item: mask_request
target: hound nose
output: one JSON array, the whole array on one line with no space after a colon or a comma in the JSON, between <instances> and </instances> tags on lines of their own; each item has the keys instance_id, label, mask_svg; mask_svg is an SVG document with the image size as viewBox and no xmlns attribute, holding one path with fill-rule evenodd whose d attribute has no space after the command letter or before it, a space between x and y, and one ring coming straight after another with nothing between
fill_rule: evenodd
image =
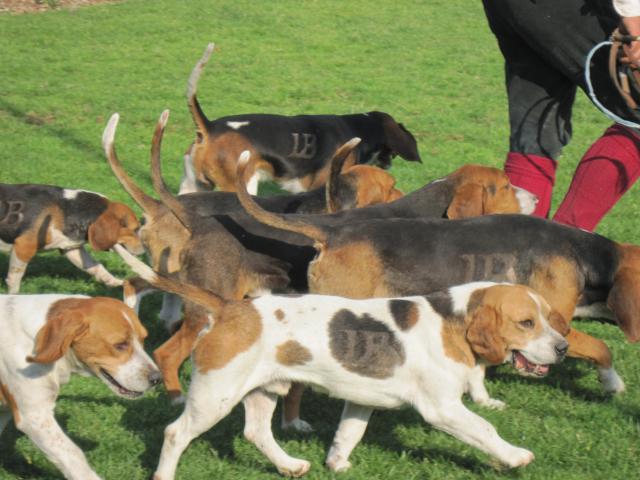
<instances>
[{"instance_id":1,"label":"hound nose","mask_svg":"<svg viewBox=\"0 0 640 480\"><path fill-rule=\"evenodd\" d=\"M160 372L158 371L153 371L149 376L149 381L152 386L155 386L162 382L162 376Z\"/></svg>"},{"instance_id":2,"label":"hound nose","mask_svg":"<svg viewBox=\"0 0 640 480\"><path fill-rule=\"evenodd\" d=\"M556 353L559 358L563 358L566 354L568 350L568 343L565 341L561 343L556 345L555 348Z\"/></svg>"}]
</instances>

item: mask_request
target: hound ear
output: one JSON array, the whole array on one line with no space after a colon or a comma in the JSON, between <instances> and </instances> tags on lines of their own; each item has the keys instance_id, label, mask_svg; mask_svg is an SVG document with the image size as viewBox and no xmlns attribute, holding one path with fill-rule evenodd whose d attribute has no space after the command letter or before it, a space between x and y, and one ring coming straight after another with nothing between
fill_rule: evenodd
<instances>
[{"instance_id":1,"label":"hound ear","mask_svg":"<svg viewBox=\"0 0 640 480\"><path fill-rule=\"evenodd\" d=\"M97 218L95 222L88 227L88 239L91 246L94 250L109 250L117 242L119 234L120 224L117 218L112 213L107 210Z\"/></svg>"},{"instance_id":2,"label":"hound ear","mask_svg":"<svg viewBox=\"0 0 640 480\"><path fill-rule=\"evenodd\" d=\"M607 298L607 305L614 313L619 326L626 336L629 342L634 343L640 340L640 274L637 270L629 268L622 268L615 274L613 286Z\"/></svg>"},{"instance_id":3,"label":"hound ear","mask_svg":"<svg viewBox=\"0 0 640 480\"><path fill-rule=\"evenodd\" d=\"M460 219L480 216L484 214L484 209L485 195L484 188L478 184L468 183L456 189L455 195L446 212L449 219Z\"/></svg>"},{"instance_id":4,"label":"hound ear","mask_svg":"<svg viewBox=\"0 0 640 480\"><path fill-rule=\"evenodd\" d=\"M466 334L466 337L473 351L479 356L483 358L490 364L499 364L503 362L506 354L506 345L500 334L499 330L502 323L501 318L497 311L492 307L488 305L481 305L473 313L471 322Z\"/></svg>"},{"instance_id":5,"label":"hound ear","mask_svg":"<svg viewBox=\"0 0 640 480\"><path fill-rule=\"evenodd\" d=\"M88 325L82 314L76 311L65 310L57 313L46 321L48 322L41 328L37 335L34 350L34 355L26 358L28 362L45 364L54 362L61 358L68 350L73 342L88 330Z\"/></svg>"},{"instance_id":6,"label":"hound ear","mask_svg":"<svg viewBox=\"0 0 640 480\"><path fill-rule=\"evenodd\" d=\"M552 310L548 318L550 326L559 333L564 336L568 334L570 330L570 326L564 317L564 316L555 310Z\"/></svg>"},{"instance_id":7,"label":"hound ear","mask_svg":"<svg viewBox=\"0 0 640 480\"><path fill-rule=\"evenodd\" d=\"M385 136L388 145L394 153L408 161L414 161L422 163L418 150L416 141L413 135L400 123L398 123L390 116L384 123Z\"/></svg>"}]
</instances>

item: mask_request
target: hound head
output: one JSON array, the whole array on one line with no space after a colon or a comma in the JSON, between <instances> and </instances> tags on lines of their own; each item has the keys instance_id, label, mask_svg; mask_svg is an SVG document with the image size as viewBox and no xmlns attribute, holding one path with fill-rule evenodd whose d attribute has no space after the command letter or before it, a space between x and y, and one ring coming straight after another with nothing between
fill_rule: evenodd
<instances>
[{"instance_id":1,"label":"hound head","mask_svg":"<svg viewBox=\"0 0 640 480\"><path fill-rule=\"evenodd\" d=\"M46 322L37 335L33 355L26 358L31 363L52 363L68 355L72 355L83 367L87 371L97 376L116 394L122 397L132 399L140 396L147 390L161 381L160 372L143 348L143 341L147 333L134 311L116 299L101 297L94 298L65 298L54 303L49 309Z\"/></svg>"},{"instance_id":2,"label":"hound head","mask_svg":"<svg viewBox=\"0 0 640 480\"><path fill-rule=\"evenodd\" d=\"M476 355L482 358L489 364L498 364L511 361L515 368L526 375L543 376L548 373L549 364L561 362L568 348L568 343L559 332L566 335L569 327L560 314L552 310L547 302L530 288L518 285L496 285L488 288L477 290L472 294L468 307L468 327L466 337Z\"/></svg>"},{"instance_id":3,"label":"hound head","mask_svg":"<svg viewBox=\"0 0 640 480\"><path fill-rule=\"evenodd\" d=\"M455 190L453 199L447 210L447 216L451 219L457 219L492 214L502 214L515 213L532 214L538 201L536 196L511 184L506 174L501 170L496 168L477 165L466 165L451 174L455 182Z\"/></svg>"},{"instance_id":4,"label":"hound head","mask_svg":"<svg viewBox=\"0 0 640 480\"><path fill-rule=\"evenodd\" d=\"M93 249L98 250L108 250L118 243L122 244L132 253L138 255L143 253L143 248L138 235L138 231L140 227L140 222L131 208L124 204L119 202L109 202L106 210L88 227L88 240Z\"/></svg>"}]
</instances>

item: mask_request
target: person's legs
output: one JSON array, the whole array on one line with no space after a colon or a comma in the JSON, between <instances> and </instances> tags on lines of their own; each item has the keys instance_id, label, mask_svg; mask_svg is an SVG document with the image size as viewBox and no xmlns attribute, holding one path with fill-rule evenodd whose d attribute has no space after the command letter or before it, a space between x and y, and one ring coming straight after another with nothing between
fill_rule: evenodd
<instances>
[{"instance_id":1,"label":"person's legs","mask_svg":"<svg viewBox=\"0 0 640 480\"><path fill-rule=\"evenodd\" d=\"M484 4L489 24L498 41L500 49L505 59L505 77L509 107L510 137L509 151L505 164L505 170L513 185L523 188L537 195L539 200L534 215L546 217L549 211L553 186L555 182L556 159L571 137L571 110L575 97L576 85L528 44L520 29L514 27L519 11L506 3L485 0Z\"/></svg>"},{"instance_id":2,"label":"person's legs","mask_svg":"<svg viewBox=\"0 0 640 480\"><path fill-rule=\"evenodd\" d=\"M640 137L629 129L620 125L613 125L605 131L604 135L593 144L583 157L579 163L568 191L565 197L553 218L554 221L592 231L601 219L633 184L640 175Z\"/></svg>"}]
</instances>

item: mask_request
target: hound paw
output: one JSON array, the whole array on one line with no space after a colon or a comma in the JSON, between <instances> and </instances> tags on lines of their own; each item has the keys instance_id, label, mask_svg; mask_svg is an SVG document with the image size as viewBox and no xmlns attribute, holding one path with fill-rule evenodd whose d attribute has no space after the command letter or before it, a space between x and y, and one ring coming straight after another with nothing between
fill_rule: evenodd
<instances>
[{"instance_id":1,"label":"hound paw","mask_svg":"<svg viewBox=\"0 0 640 480\"><path fill-rule=\"evenodd\" d=\"M123 285L123 280L113 277L104 280L104 284L110 287L119 287Z\"/></svg>"},{"instance_id":2,"label":"hound paw","mask_svg":"<svg viewBox=\"0 0 640 480\"><path fill-rule=\"evenodd\" d=\"M311 464L307 460L294 459L289 465L277 466L278 470L281 475L289 477L300 477L304 475L309 471Z\"/></svg>"},{"instance_id":3,"label":"hound paw","mask_svg":"<svg viewBox=\"0 0 640 480\"><path fill-rule=\"evenodd\" d=\"M301 433L309 433L314 431L313 427L307 422L299 418L296 418L288 422L283 420L282 427L284 430L291 429Z\"/></svg>"},{"instance_id":4,"label":"hound paw","mask_svg":"<svg viewBox=\"0 0 640 480\"><path fill-rule=\"evenodd\" d=\"M623 381L617 373L614 368L610 368L606 369L599 369L599 379L601 383L604 390L611 393L622 393L625 389L625 385Z\"/></svg>"},{"instance_id":5,"label":"hound paw","mask_svg":"<svg viewBox=\"0 0 640 480\"><path fill-rule=\"evenodd\" d=\"M489 398L485 399L476 401L477 404L481 406L486 408L498 410L502 410L506 408L506 403L500 400L492 398Z\"/></svg>"},{"instance_id":6,"label":"hound paw","mask_svg":"<svg viewBox=\"0 0 640 480\"><path fill-rule=\"evenodd\" d=\"M523 467L527 465L533 461L535 457L531 451L521 448L514 447L514 448L506 462L507 466L511 468Z\"/></svg>"},{"instance_id":7,"label":"hound paw","mask_svg":"<svg viewBox=\"0 0 640 480\"><path fill-rule=\"evenodd\" d=\"M331 456L326 459L325 465L332 471L336 473L344 472L351 468L352 464L347 460L338 456Z\"/></svg>"},{"instance_id":8,"label":"hound paw","mask_svg":"<svg viewBox=\"0 0 640 480\"><path fill-rule=\"evenodd\" d=\"M177 406L185 404L186 400L185 396L181 394L174 396L170 396L170 402L172 406Z\"/></svg>"}]
</instances>

